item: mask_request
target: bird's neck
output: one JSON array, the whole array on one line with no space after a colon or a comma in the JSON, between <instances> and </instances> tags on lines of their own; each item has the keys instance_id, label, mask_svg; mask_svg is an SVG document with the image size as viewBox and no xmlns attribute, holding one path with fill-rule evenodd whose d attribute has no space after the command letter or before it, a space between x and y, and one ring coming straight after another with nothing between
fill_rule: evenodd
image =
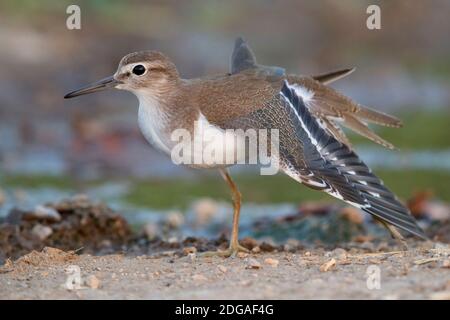
<instances>
[{"instance_id":1,"label":"bird's neck","mask_svg":"<svg viewBox=\"0 0 450 320\"><path fill-rule=\"evenodd\" d=\"M139 100L139 116L146 115L146 118L152 117L152 125L164 124L164 128L169 131L179 128L191 129L192 124L199 116L198 106L190 102L193 100L189 98L189 93L186 89L187 80L182 80L180 79L163 86L154 87L150 89L141 90L134 92Z\"/></svg>"}]
</instances>

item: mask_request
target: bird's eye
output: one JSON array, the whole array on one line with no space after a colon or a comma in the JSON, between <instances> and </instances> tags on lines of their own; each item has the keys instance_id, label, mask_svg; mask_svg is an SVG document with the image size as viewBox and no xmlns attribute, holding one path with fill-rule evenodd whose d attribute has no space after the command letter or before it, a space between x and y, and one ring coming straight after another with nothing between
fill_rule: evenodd
<instances>
[{"instance_id":1,"label":"bird's eye","mask_svg":"<svg viewBox=\"0 0 450 320\"><path fill-rule=\"evenodd\" d=\"M133 68L132 72L137 75L142 75L144 74L146 70L144 66L142 65L137 65Z\"/></svg>"}]
</instances>

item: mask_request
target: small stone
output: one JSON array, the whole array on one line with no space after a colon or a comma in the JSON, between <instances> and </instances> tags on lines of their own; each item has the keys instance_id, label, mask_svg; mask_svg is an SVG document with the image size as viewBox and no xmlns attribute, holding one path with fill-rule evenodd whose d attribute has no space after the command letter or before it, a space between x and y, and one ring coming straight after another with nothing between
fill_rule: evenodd
<instances>
[{"instance_id":1,"label":"small stone","mask_svg":"<svg viewBox=\"0 0 450 320\"><path fill-rule=\"evenodd\" d=\"M197 282L201 282L209 280L203 275L201 274L196 274L192 276L192 279Z\"/></svg>"},{"instance_id":2,"label":"small stone","mask_svg":"<svg viewBox=\"0 0 450 320\"><path fill-rule=\"evenodd\" d=\"M339 248L337 248L330 252L328 252L324 255L327 257L339 259L343 259L342 260L347 258L347 252L345 249Z\"/></svg>"},{"instance_id":3,"label":"small stone","mask_svg":"<svg viewBox=\"0 0 450 320\"><path fill-rule=\"evenodd\" d=\"M261 251L266 252L272 252L276 250L276 246L272 243L266 242L262 242L260 246Z\"/></svg>"},{"instance_id":4,"label":"small stone","mask_svg":"<svg viewBox=\"0 0 450 320\"><path fill-rule=\"evenodd\" d=\"M253 238L250 237L246 237L240 240L240 244L244 247L250 250L251 250L259 245L258 244L257 241Z\"/></svg>"},{"instance_id":5,"label":"small stone","mask_svg":"<svg viewBox=\"0 0 450 320\"><path fill-rule=\"evenodd\" d=\"M32 229L31 231L33 235L37 237L40 241L42 241L48 238L53 232L53 231L50 227L39 224L36 224Z\"/></svg>"},{"instance_id":6,"label":"small stone","mask_svg":"<svg viewBox=\"0 0 450 320\"><path fill-rule=\"evenodd\" d=\"M197 251L196 247L190 246L192 247L187 247L183 248L183 253L184 255L195 254Z\"/></svg>"},{"instance_id":7,"label":"small stone","mask_svg":"<svg viewBox=\"0 0 450 320\"><path fill-rule=\"evenodd\" d=\"M310 251L306 251L304 254L304 256L311 256L311 252Z\"/></svg>"},{"instance_id":8,"label":"small stone","mask_svg":"<svg viewBox=\"0 0 450 320\"><path fill-rule=\"evenodd\" d=\"M251 249L252 253L260 253L261 251L260 247L259 246L255 246L255 247Z\"/></svg>"},{"instance_id":9,"label":"small stone","mask_svg":"<svg viewBox=\"0 0 450 320\"><path fill-rule=\"evenodd\" d=\"M251 258L247 260L246 270L247 269L261 269L261 263L256 260L256 259Z\"/></svg>"},{"instance_id":10,"label":"small stone","mask_svg":"<svg viewBox=\"0 0 450 320\"><path fill-rule=\"evenodd\" d=\"M235 255L239 258L244 258L248 257L249 254L244 252L239 252Z\"/></svg>"},{"instance_id":11,"label":"small stone","mask_svg":"<svg viewBox=\"0 0 450 320\"><path fill-rule=\"evenodd\" d=\"M300 246L300 241L296 239L292 239L292 238L287 240L283 248L285 252L295 252Z\"/></svg>"},{"instance_id":12,"label":"small stone","mask_svg":"<svg viewBox=\"0 0 450 320\"><path fill-rule=\"evenodd\" d=\"M48 220L56 222L61 220L61 216L58 211L52 208L41 205L37 205L34 210L33 213L34 217L38 219Z\"/></svg>"},{"instance_id":13,"label":"small stone","mask_svg":"<svg viewBox=\"0 0 450 320\"><path fill-rule=\"evenodd\" d=\"M182 213L175 211L168 213L165 223L171 228L174 229L179 229L184 222L184 217Z\"/></svg>"},{"instance_id":14,"label":"small stone","mask_svg":"<svg viewBox=\"0 0 450 320\"><path fill-rule=\"evenodd\" d=\"M145 235L148 240L154 240L158 235L158 226L154 223L147 223L143 228L144 235Z\"/></svg>"},{"instance_id":15,"label":"small stone","mask_svg":"<svg viewBox=\"0 0 450 320\"><path fill-rule=\"evenodd\" d=\"M176 244L178 242L178 238L175 236L173 236L169 238L168 237L167 242L170 244Z\"/></svg>"},{"instance_id":16,"label":"small stone","mask_svg":"<svg viewBox=\"0 0 450 320\"><path fill-rule=\"evenodd\" d=\"M450 259L447 259L443 261L442 264L442 268L450 268Z\"/></svg>"},{"instance_id":17,"label":"small stone","mask_svg":"<svg viewBox=\"0 0 450 320\"><path fill-rule=\"evenodd\" d=\"M264 263L270 265L275 268L278 267L279 261L280 260L270 258L266 258L264 261Z\"/></svg>"},{"instance_id":18,"label":"small stone","mask_svg":"<svg viewBox=\"0 0 450 320\"><path fill-rule=\"evenodd\" d=\"M191 262L194 262L196 259L196 253L188 253L187 256Z\"/></svg>"},{"instance_id":19,"label":"small stone","mask_svg":"<svg viewBox=\"0 0 450 320\"><path fill-rule=\"evenodd\" d=\"M320 271L323 272L327 272L336 266L336 260L333 258L328 261L320 266Z\"/></svg>"},{"instance_id":20,"label":"small stone","mask_svg":"<svg viewBox=\"0 0 450 320\"><path fill-rule=\"evenodd\" d=\"M227 272L227 268L226 267L222 265L218 265L217 268L220 272L225 273Z\"/></svg>"},{"instance_id":21,"label":"small stone","mask_svg":"<svg viewBox=\"0 0 450 320\"><path fill-rule=\"evenodd\" d=\"M450 291L446 291L448 290L444 291L441 291L433 293L428 297L432 300L450 300Z\"/></svg>"},{"instance_id":22,"label":"small stone","mask_svg":"<svg viewBox=\"0 0 450 320\"><path fill-rule=\"evenodd\" d=\"M195 215L195 223L197 226L201 226L206 224L215 216L218 211L218 207L217 202L212 199L207 198L205 199L201 199L195 202L193 206L193 210Z\"/></svg>"},{"instance_id":23,"label":"small stone","mask_svg":"<svg viewBox=\"0 0 450 320\"><path fill-rule=\"evenodd\" d=\"M100 280L94 275L89 275L85 280L85 285L91 288L92 289L98 289L100 285Z\"/></svg>"},{"instance_id":24,"label":"small stone","mask_svg":"<svg viewBox=\"0 0 450 320\"><path fill-rule=\"evenodd\" d=\"M361 224L364 222L364 218L360 210L356 208L350 207L345 207L341 209L339 213L342 217L353 223L357 224Z\"/></svg>"}]
</instances>

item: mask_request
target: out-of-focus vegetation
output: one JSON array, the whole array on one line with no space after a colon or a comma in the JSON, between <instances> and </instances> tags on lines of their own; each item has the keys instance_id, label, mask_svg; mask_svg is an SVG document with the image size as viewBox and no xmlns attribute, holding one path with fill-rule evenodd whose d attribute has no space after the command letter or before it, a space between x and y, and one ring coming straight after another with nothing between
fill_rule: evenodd
<instances>
[{"instance_id":1,"label":"out-of-focus vegetation","mask_svg":"<svg viewBox=\"0 0 450 320\"><path fill-rule=\"evenodd\" d=\"M138 206L163 209L170 208L185 209L194 199L206 197L226 201L230 200L229 189L218 174L216 175L200 175L194 179L170 178L164 179L160 178L137 180L125 180L131 187L122 200ZM318 200L334 201L333 198L323 193L312 190L300 184L283 174L272 176L265 176L242 174L234 177L241 191L244 202L265 204L278 203L290 203L297 204L303 201ZM405 200L412 196L415 192L426 190L431 191L436 198L450 201L450 173L434 171L409 171L375 170L377 174L384 180L385 184L401 198ZM100 180L75 184L70 178L46 176L7 176L4 181L8 186L23 188L40 188L44 187L71 190L102 185L112 181Z\"/></svg>"}]
</instances>

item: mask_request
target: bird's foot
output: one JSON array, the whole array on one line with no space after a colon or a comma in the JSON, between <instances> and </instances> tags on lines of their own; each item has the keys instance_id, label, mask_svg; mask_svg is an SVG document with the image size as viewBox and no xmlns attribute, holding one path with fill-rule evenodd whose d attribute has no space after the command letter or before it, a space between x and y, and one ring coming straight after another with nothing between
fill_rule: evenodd
<instances>
[{"instance_id":1,"label":"bird's foot","mask_svg":"<svg viewBox=\"0 0 450 320\"><path fill-rule=\"evenodd\" d=\"M225 250L209 251L201 253L200 256L205 257L212 257L216 256L229 258L227 257L234 257L236 256L238 252L250 253L250 251L246 248L237 243L238 244L232 245L231 244L229 248Z\"/></svg>"}]
</instances>

